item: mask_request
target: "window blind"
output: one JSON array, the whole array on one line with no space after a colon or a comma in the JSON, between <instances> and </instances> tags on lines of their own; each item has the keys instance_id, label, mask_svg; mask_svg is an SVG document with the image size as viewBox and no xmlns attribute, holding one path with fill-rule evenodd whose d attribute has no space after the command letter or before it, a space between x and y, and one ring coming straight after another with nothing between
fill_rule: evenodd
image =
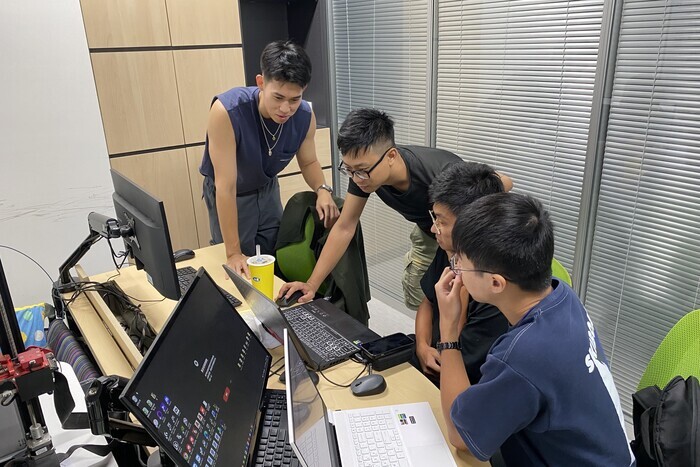
<instances>
[{"instance_id":1,"label":"window blind","mask_svg":"<svg viewBox=\"0 0 700 467\"><path fill-rule=\"evenodd\" d=\"M429 119L427 112L430 90L427 84L429 75L428 44L430 9L427 0L333 0L333 34L335 46L335 63L338 122L339 127L350 110L363 107L374 107L384 110L395 120L396 144L413 144L426 145ZM413 226L397 213L385 205L376 195L372 195L361 217L371 287L403 302L401 279L403 268L403 256L410 248L409 234ZM341 194L346 195L348 181L347 177L341 177Z\"/></svg>"},{"instance_id":2,"label":"window blind","mask_svg":"<svg viewBox=\"0 0 700 467\"><path fill-rule=\"evenodd\" d=\"M538 197L551 212L556 228L555 255L568 270L572 270L590 115L603 8L603 0L481 0L440 0L438 14L438 69L436 141L438 147L454 151L465 159L489 164L513 178L516 190Z\"/></svg>"},{"instance_id":3,"label":"window blind","mask_svg":"<svg viewBox=\"0 0 700 467\"><path fill-rule=\"evenodd\" d=\"M627 417L631 416L631 396L649 360L667 332L686 313L699 307L700 275L700 187L700 64L700 5L699 1L626 0L623 8L615 76L605 149L599 202L586 300L586 306L595 322L610 361L613 374Z\"/></svg>"}]
</instances>

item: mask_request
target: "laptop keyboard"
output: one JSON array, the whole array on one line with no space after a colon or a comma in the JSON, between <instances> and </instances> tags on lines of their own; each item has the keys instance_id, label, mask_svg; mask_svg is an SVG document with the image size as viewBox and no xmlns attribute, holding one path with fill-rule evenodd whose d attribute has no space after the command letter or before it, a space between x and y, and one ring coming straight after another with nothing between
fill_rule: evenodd
<instances>
[{"instance_id":1,"label":"laptop keyboard","mask_svg":"<svg viewBox=\"0 0 700 467\"><path fill-rule=\"evenodd\" d=\"M333 361L337 359L341 359L353 354L358 351L358 347L353 344L346 339L339 336L329 330L327 325L316 318L313 314L302 307L297 307L284 310L284 315L291 327L305 346L320 356L328 361ZM313 305L307 304L303 307L313 307Z\"/></svg>"},{"instance_id":2,"label":"laptop keyboard","mask_svg":"<svg viewBox=\"0 0 700 467\"><path fill-rule=\"evenodd\" d=\"M176 268L181 295L185 293L197 272L198 271L189 266L187 266L177 269ZM219 287L219 288L225 296L228 301L235 307L241 306L243 303L234 296L225 290Z\"/></svg>"},{"instance_id":3,"label":"laptop keyboard","mask_svg":"<svg viewBox=\"0 0 700 467\"><path fill-rule=\"evenodd\" d=\"M405 451L398 430L393 421L391 413L383 411L373 413L364 411L360 413L348 413L349 426L352 436L352 441L355 447L355 453L358 467L406 467L410 465L406 457Z\"/></svg>"},{"instance_id":4,"label":"laptop keyboard","mask_svg":"<svg viewBox=\"0 0 700 467\"><path fill-rule=\"evenodd\" d=\"M287 421L286 396L284 391L266 390L262 409L263 417L261 421L262 427L259 439L254 465L266 467L286 466L295 467L301 466L293 452L287 436Z\"/></svg>"}]
</instances>

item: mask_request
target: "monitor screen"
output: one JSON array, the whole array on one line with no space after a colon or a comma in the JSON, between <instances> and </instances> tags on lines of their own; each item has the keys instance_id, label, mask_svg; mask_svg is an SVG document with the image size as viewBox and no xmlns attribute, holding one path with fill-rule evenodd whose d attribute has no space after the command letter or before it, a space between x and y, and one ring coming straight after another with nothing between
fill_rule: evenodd
<instances>
[{"instance_id":1,"label":"monitor screen","mask_svg":"<svg viewBox=\"0 0 700 467\"><path fill-rule=\"evenodd\" d=\"M120 173L112 169L111 171L114 188L113 201L117 217L121 225L130 225L133 229L133 236L124 239L127 249L136 262L137 268L145 270L149 281L161 295L174 300L180 299L180 290L173 258L173 252L163 203L144 190L132 181Z\"/></svg>"},{"instance_id":2,"label":"monitor screen","mask_svg":"<svg viewBox=\"0 0 700 467\"><path fill-rule=\"evenodd\" d=\"M260 407L271 362L271 356L204 270L200 269L190 287L176 307L119 398L156 441L178 465L219 466L245 465L255 444Z\"/></svg>"},{"instance_id":3,"label":"monitor screen","mask_svg":"<svg viewBox=\"0 0 700 467\"><path fill-rule=\"evenodd\" d=\"M332 460L331 449L331 442L332 436L329 429L325 405L314 383L310 377L304 361L289 336L285 328L285 366L287 386L287 399L290 442L297 456L308 467L325 467L335 465Z\"/></svg>"}]
</instances>

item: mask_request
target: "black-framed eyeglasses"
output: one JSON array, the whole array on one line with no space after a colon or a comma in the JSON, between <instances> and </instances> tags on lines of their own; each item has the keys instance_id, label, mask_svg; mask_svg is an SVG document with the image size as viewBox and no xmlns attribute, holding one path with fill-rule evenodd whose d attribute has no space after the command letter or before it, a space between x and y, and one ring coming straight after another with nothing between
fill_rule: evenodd
<instances>
[{"instance_id":1,"label":"black-framed eyeglasses","mask_svg":"<svg viewBox=\"0 0 700 467\"><path fill-rule=\"evenodd\" d=\"M430 216L433 224L436 230L437 234L441 235L441 231L439 226L438 221L435 214L433 210L428 210Z\"/></svg>"},{"instance_id":2,"label":"black-framed eyeglasses","mask_svg":"<svg viewBox=\"0 0 700 467\"><path fill-rule=\"evenodd\" d=\"M498 274L502 276L505 280L509 281L508 277L502 274L491 271L479 269L466 269L458 268L456 263L457 263L456 255L453 255L449 261L449 268L455 275L460 276L464 272L479 272L493 274Z\"/></svg>"},{"instance_id":3,"label":"black-framed eyeglasses","mask_svg":"<svg viewBox=\"0 0 700 467\"><path fill-rule=\"evenodd\" d=\"M344 165L342 160L338 167L340 173L347 176L351 178L356 177L361 180L366 180L370 178L370 174L382 161L386 155L394 147L392 146L385 151L376 163L369 168L355 171L350 169Z\"/></svg>"}]
</instances>

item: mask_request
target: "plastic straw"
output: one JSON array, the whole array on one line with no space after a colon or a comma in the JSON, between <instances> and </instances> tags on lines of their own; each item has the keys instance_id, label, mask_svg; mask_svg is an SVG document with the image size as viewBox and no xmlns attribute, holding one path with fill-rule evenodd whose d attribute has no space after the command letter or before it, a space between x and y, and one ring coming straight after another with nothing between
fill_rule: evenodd
<instances>
[{"instance_id":1,"label":"plastic straw","mask_svg":"<svg viewBox=\"0 0 700 467\"><path fill-rule=\"evenodd\" d=\"M256 256L259 258L261 255L260 245L258 243L256 246Z\"/></svg>"}]
</instances>

